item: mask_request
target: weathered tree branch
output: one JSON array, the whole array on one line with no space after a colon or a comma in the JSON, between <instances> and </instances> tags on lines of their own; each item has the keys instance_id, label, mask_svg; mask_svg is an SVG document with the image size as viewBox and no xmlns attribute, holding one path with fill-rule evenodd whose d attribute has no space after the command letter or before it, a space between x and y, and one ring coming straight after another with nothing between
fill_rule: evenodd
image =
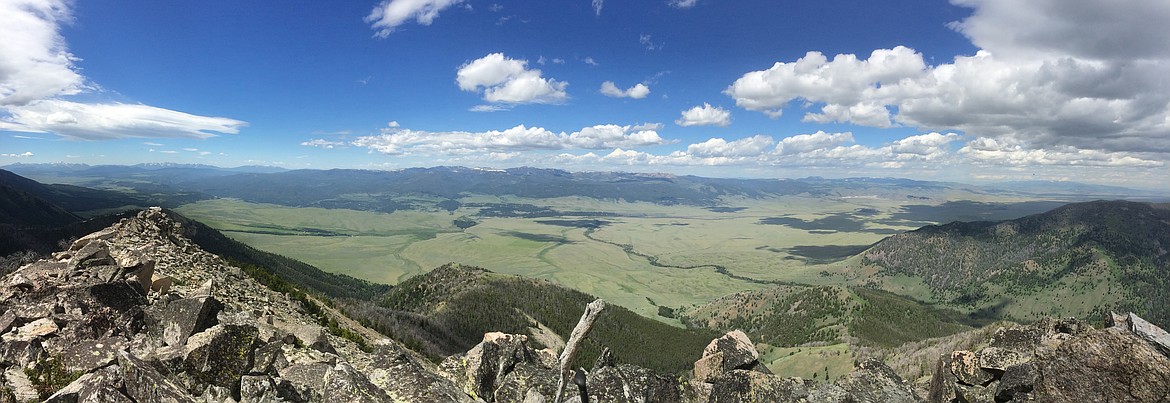
<instances>
[{"instance_id":1,"label":"weathered tree branch","mask_svg":"<svg viewBox=\"0 0 1170 403\"><path fill-rule=\"evenodd\" d=\"M571 376L572 371L571 362L576 355L578 346L591 330L595 322L606 305L603 299L597 299L587 305L585 310L581 318L571 334L565 348L560 355L560 380L554 400L555 403L561 403L564 391Z\"/></svg>"}]
</instances>

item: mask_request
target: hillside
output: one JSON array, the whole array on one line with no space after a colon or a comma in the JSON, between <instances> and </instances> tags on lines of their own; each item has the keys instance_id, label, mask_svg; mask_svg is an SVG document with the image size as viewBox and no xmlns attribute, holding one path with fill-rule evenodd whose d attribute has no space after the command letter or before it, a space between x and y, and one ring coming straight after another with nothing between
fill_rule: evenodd
<instances>
[{"instance_id":1,"label":"hillside","mask_svg":"<svg viewBox=\"0 0 1170 403\"><path fill-rule=\"evenodd\" d=\"M35 196L70 212L75 213L99 210L122 209L130 207L144 207L150 205L151 199L147 197L137 196L115 191L94 189L85 187L59 184L43 184L5 170L0 170L0 185Z\"/></svg>"},{"instance_id":2,"label":"hillside","mask_svg":"<svg viewBox=\"0 0 1170 403\"><path fill-rule=\"evenodd\" d=\"M1170 295L1170 211L1158 205L1123 201L1098 201L1066 205L1048 212L1013 220L993 222L960 222L928 227L890 237L876 244L862 255L864 263L878 268L878 276L869 282L888 287L906 277L921 282L931 299L971 310L981 310L989 315L1022 320L1034 320L1044 315L1099 317L1110 310L1131 311L1160 322L1170 321L1170 308L1164 303Z\"/></svg>"},{"instance_id":3,"label":"hillside","mask_svg":"<svg viewBox=\"0 0 1170 403\"><path fill-rule=\"evenodd\" d=\"M782 285L756 291L743 292L718 299L698 308L685 313L684 320L687 324L721 330L741 329L760 342L776 346L796 346L816 342L832 344L847 342L860 345L890 347L927 338L945 336L970 329L964 316L954 311L934 308L914 300L884 291L857 287Z\"/></svg>"},{"instance_id":4,"label":"hillside","mask_svg":"<svg viewBox=\"0 0 1170 403\"><path fill-rule=\"evenodd\" d=\"M392 289L373 306L354 301L341 301L344 310L364 323L425 354L436 359L466 350L480 341L485 332L495 331L529 335L538 346L554 348L564 343L587 303L596 297L546 281L494 273L480 268L449 264L405 281ZM603 346L609 347L618 361L645 367L660 372L678 372L686 369L697 360L702 349L718 332L699 329L682 329L640 316L624 308L611 305L598 321L588 341L582 347L578 362L583 366L594 361Z\"/></svg>"},{"instance_id":5,"label":"hillside","mask_svg":"<svg viewBox=\"0 0 1170 403\"><path fill-rule=\"evenodd\" d=\"M63 225L80 220L77 216L49 202L34 195L5 184L0 184L0 223L4 223L23 226L48 226Z\"/></svg>"}]
</instances>

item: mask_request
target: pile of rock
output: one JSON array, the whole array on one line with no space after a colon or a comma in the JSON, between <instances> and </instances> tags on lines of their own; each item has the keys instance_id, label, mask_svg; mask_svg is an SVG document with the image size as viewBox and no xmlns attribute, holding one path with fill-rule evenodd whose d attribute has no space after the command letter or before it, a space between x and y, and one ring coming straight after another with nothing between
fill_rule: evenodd
<instances>
[{"instance_id":1,"label":"pile of rock","mask_svg":"<svg viewBox=\"0 0 1170 403\"><path fill-rule=\"evenodd\" d=\"M469 396L489 402L524 402L529 403L554 402L557 388L559 361L556 353L548 349L536 350L529 345L527 336L501 333L487 333L482 342L467 352L449 357L440 365L440 373L456 384ZM679 382L675 379L658 375L647 369L627 364L616 364L607 351L596 362L585 378L586 392L590 402L680 402ZM570 402L581 402L579 388L568 388L561 401Z\"/></svg>"},{"instance_id":2,"label":"pile of rock","mask_svg":"<svg viewBox=\"0 0 1170 403\"><path fill-rule=\"evenodd\" d=\"M792 377L785 378L774 375L759 361L758 351L743 332L736 330L712 341L704 350L702 358L694 364L694 378L687 389L686 401L715 403L732 402L868 402L877 403L922 402L911 387L881 362L871 361L860 363L854 371L833 383L820 383L807 379Z\"/></svg>"},{"instance_id":3,"label":"pile of rock","mask_svg":"<svg viewBox=\"0 0 1170 403\"><path fill-rule=\"evenodd\" d=\"M152 209L76 241L68 250L18 269L0 287L0 401L177 402L201 400L253 402L268 401L472 401L411 352L385 340L378 340L375 353L365 353L350 341L331 335L293 299L268 289L182 237L182 222L173 220L160 209Z\"/></svg>"},{"instance_id":4,"label":"pile of rock","mask_svg":"<svg viewBox=\"0 0 1170 403\"><path fill-rule=\"evenodd\" d=\"M1155 402L1170 401L1170 360L1167 356L1170 340L1165 331L1131 313L1127 315L1111 315L1109 328L1095 329L1075 319L1044 319L1033 324L1002 328L996 331L986 348L975 351L956 351L940 358L931 382L930 402L965 402L978 403L1033 401L1104 402Z\"/></svg>"}]
</instances>

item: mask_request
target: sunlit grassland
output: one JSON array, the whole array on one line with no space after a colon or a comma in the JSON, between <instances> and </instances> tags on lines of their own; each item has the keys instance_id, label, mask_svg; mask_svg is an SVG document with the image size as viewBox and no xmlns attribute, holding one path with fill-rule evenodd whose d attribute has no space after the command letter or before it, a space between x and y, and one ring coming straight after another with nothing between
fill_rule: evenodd
<instances>
[{"instance_id":1,"label":"sunlit grassland","mask_svg":"<svg viewBox=\"0 0 1170 403\"><path fill-rule=\"evenodd\" d=\"M784 377L799 377L823 380L833 380L852 371L855 358L847 344L837 344L825 346L809 347L775 347L760 343L757 348L760 352L760 362L764 363L767 368L775 374Z\"/></svg>"},{"instance_id":2,"label":"sunlit grassland","mask_svg":"<svg viewBox=\"0 0 1170 403\"><path fill-rule=\"evenodd\" d=\"M580 215L534 218L506 217L476 217L479 209L464 207L454 211L397 211L391 214L341 209L297 208L227 199L207 200L183 206L176 210L259 249L299 259L328 271L343 273L391 285L449 262L480 266L496 272L548 279L611 301L649 317L674 322L656 315L658 306L692 307L731 293L765 287L767 282L781 281L817 284L848 282L852 259L828 264L814 264L789 252L792 247L814 245L868 245L886 236L872 232L797 229L790 226L760 224L761 218L790 217L808 221L869 209L867 216L849 216L864 221L864 228L901 229L873 222L897 210L899 203L890 201L785 197L762 200L741 198L724 200L725 205L739 208L730 212L718 212L699 207L620 202L573 197L546 199L476 196L462 199L462 203L527 203L567 213L601 213L591 217L607 224L595 230L540 222L582 219ZM475 217L478 225L460 230L452 220L465 216ZM732 274L753 280L738 279L716 272L713 265L720 265Z\"/></svg>"}]
</instances>

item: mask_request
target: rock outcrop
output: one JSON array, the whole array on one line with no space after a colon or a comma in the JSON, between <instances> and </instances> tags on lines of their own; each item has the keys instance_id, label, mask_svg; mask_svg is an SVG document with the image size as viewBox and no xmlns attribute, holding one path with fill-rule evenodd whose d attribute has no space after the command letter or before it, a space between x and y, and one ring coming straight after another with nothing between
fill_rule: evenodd
<instances>
[{"instance_id":1,"label":"rock outcrop","mask_svg":"<svg viewBox=\"0 0 1170 403\"><path fill-rule=\"evenodd\" d=\"M759 355L753 344L744 333L736 330L714 340L704 349L703 356L695 363L693 379L686 390L685 401L718 403L731 402L768 402L787 403L806 402L829 403L861 402L876 403L882 402L897 403L922 402L921 398L915 394L912 387L881 362L871 361L860 363L857 369L835 383L819 383L806 379L792 377L786 378L772 375L762 363L758 361Z\"/></svg>"},{"instance_id":2,"label":"rock outcrop","mask_svg":"<svg viewBox=\"0 0 1170 403\"><path fill-rule=\"evenodd\" d=\"M54 254L52 258L28 264L5 278L0 293L0 401L165 402L208 401L260 402L281 401L295 402L474 401L449 381L436 375L435 366L387 339L366 340L367 350L349 340L332 335L318 324L322 319L309 313L303 302L265 287L217 257L203 251L184 237L184 222L155 207L76 241L68 250Z\"/></svg>"},{"instance_id":3,"label":"rock outcrop","mask_svg":"<svg viewBox=\"0 0 1170 403\"><path fill-rule=\"evenodd\" d=\"M1166 332L1131 313L1127 315L1114 315L1109 322L1113 325L1104 329L1095 329L1075 319L1045 319L1031 325L1022 325L998 329L986 348L975 351L957 351L940 358L931 382L930 402L963 402L978 403L1036 401L1099 402L1170 402L1170 360L1165 353Z\"/></svg>"}]
</instances>

